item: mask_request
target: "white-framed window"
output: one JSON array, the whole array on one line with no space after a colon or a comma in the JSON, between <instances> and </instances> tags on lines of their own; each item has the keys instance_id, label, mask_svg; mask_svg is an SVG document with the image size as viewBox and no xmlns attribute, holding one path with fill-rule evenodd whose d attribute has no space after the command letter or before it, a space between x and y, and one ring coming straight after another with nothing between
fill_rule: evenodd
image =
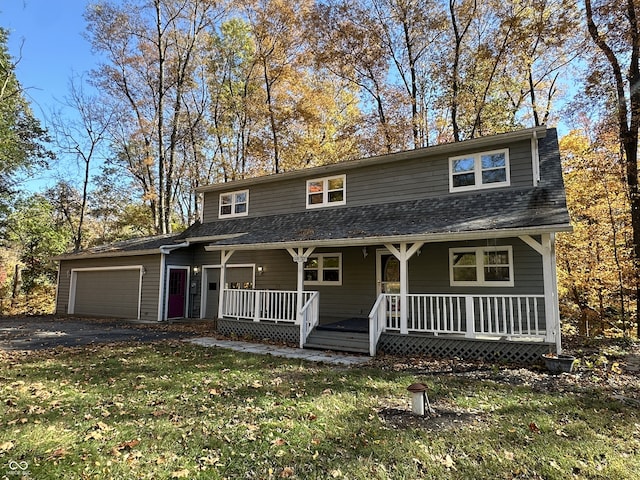
<instances>
[{"instance_id":1,"label":"white-framed window","mask_svg":"<svg viewBox=\"0 0 640 480\"><path fill-rule=\"evenodd\" d=\"M219 201L219 218L236 217L248 215L249 193L249 189L240 191L224 193L220 194Z\"/></svg>"},{"instance_id":2,"label":"white-framed window","mask_svg":"<svg viewBox=\"0 0 640 480\"><path fill-rule=\"evenodd\" d=\"M450 192L480 189L506 186L510 186L509 157L509 153L508 149L497 150L454 157L449 158L450 184Z\"/></svg>"},{"instance_id":3,"label":"white-framed window","mask_svg":"<svg viewBox=\"0 0 640 480\"><path fill-rule=\"evenodd\" d=\"M306 208L315 208L328 206L341 205L346 204L346 175L341 175L309 180L306 183Z\"/></svg>"},{"instance_id":4,"label":"white-framed window","mask_svg":"<svg viewBox=\"0 0 640 480\"><path fill-rule=\"evenodd\" d=\"M322 253L311 255L304 265L304 284L309 285L342 285L342 253Z\"/></svg>"},{"instance_id":5,"label":"white-framed window","mask_svg":"<svg viewBox=\"0 0 640 480\"><path fill-rule=\"evenodd\" d=\"M511 246L492 246L488 247L451 248L449 252L450 258L450 286L514 286L513 269L513 255Z\"/></svg>"}]
</instances>

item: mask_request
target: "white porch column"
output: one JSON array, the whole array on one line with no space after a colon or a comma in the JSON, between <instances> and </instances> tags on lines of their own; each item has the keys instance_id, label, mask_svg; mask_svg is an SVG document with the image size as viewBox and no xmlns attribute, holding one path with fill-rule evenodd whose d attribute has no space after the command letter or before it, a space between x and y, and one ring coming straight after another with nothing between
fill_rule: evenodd
<instances>
[{"instance_id":1,"label":"white porch column","mask_svg":"<svg viewBox=\"0 0 640 480\"><path fill-rule=\"evenodd\" d=\"M292 256L293 261L297 263L297 296L296 319L296 324L299 325L302 323L301 313L303 305L304 279L304 265L315 249L315 247L310 247L305 250L304 247L298 247L296 251L292 248L287 248L288 253Z\"/></svg>"},{"instance_id":2,"label":"white porch column","mask_svg":"<svg viewBox=\"0 0 640 480\"><path fill-rule=\"evenodd\" d=\"M408 260L423 246L424 242L417 242L410 246L406 243L401 243L398 250L393 244L385 244L385 247L400 261L400 334L408 334Z\"/></svg>"},{"instance_id":3,"label":"white porch column","mask_svg":"<svg viewBox=\"0 0 640 480\"><path fill-rule=\"evenodd\" d=\"M543 277L546 325L546 334L545 341L550 343L555 341L557 352L561 353L561 329L558 299L557 280L555 249L555 234L551 233L541 234L541 241L540 243L528 235L518 237L530 246L542 256L543 270Z\"/></svg>"},{"instance_id":4,"label":"white porch column","mask_svg":"<svg viewBox=\"0 0 640 480\"><path fill-rule=\"evenodd\" d=\"M226 270L226 265L229 260L235 251L233 250L220 250L220 260L221 264L220 277L219 295L218 308L218 318L222 318L223 316L225 282Z\"/></svg>"}]
</instances>

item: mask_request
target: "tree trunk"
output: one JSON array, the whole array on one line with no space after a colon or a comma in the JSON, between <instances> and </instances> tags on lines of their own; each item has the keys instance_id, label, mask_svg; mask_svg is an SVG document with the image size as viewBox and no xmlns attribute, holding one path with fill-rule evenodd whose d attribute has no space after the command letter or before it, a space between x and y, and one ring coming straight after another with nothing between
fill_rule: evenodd
<instances>
[{"instance_id":1,"label":"tree trunk","mask_svg":"<svg viewBox=\"0 0 640 480\"><path fill-rule=\"evenodd\" d=\"M16 264L14 270L14 276L12 284L12 292L11 307L15 307L19 292L20 286L20 269L18 264Z\"/></svg>"},{"instance_id":2,"label":"tree trunk","mask_svg":"<svg viewBox=\"0 0 640 480\"><path fill-rule=\"evenodd\" d=\"M267 61L267 57L263 57L263 70L266 94L266 99L268 110L273 144L274 166L274 173L280 173L280 161L279 154L278 135L272 96L272 90L271 92L272 83L269 76Z\"/></svg>"},{"instance_id":3,"label":"tree trunk","mask_svg":"<svg viewBox=\"0 0 640 480\"><path fill-rule=\"evenodd\" d=\"M165 194L165 160L163 139L164 135L164 70L165 66L164 37L162 25L162 20L160 0L155 0L154 2L156 17L156 45L158 57L158 84L157 91L158 99L156 131L158 146L157 156L158 160L158 220L159 233L164 234L169 233L168 227L169 223L168 209L166 204L167 198Z\"/></svg>"},{"instance_id":4,"label":"tree trunk","mask_svg":"<svg viewBox=\"0 0 640 480\"><path fill-rule=\"evenodd\" d=\"M619 140L625 154L626 177L631 213L634 271L636 295L636 334L640 338L640 199L638 185L638 133L640 125L640 91L637 87L640 83L640 66L639 62L640 40L634 2L633 0L627 0L627 13L626 17L629 23L628 38L631 43L630 52L624 51L620 55L629 58L629 69L626 76L628 83L629 96L627 100L625 78L620 61L615 52L599 32L594 20L591 0L585 0L585 9L589 34L594 42L603 53L611 68L615 83L615 88L617 99L617 118L619 133Z\"/></svg>"}]
</instances>

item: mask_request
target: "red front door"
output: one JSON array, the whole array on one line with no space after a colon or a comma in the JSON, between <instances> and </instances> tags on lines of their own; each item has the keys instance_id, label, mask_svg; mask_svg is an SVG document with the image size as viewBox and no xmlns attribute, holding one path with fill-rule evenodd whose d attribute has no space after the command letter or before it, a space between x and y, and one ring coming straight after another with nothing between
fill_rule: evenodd
<instances>
[{"instance_id":1,"label":"red front door","mask_svg":"<svg viewBox=\"0 0 640 480\"><path fill-rule=\"evenodd\" d=\"M168 305L168 318L180 318L185 317L186 291L186 287L187 271L184 269L170 269L169 278Z\"/></svg>"}]
</instances>

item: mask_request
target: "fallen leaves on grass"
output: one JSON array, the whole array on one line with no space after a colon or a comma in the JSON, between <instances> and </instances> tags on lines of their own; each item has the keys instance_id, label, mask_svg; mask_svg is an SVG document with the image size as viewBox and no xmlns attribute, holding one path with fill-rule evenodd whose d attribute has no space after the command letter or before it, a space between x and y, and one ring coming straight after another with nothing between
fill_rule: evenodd
<instances>
[{"instance_id":1,"label":"fallen leaves on grass","mask_svg":"<svg viewBox=\"0 0 640 480\"><path fill-rule=\"evenodd\" d=\"M140 440L136 439L133 439L133 440L121 443L117 446L113 447L111 451L114 456L120 456L122 451L129 451L135 447L140 444Z\"/></svg>"},{"instance_id":2,"label":"fallen leaves on grass","mask_svg":"<svg viewBox=\"0 0 640 480\"><path fill-rule=\"evenodd\" d=\"M60 447L51 452L50 457L49 455L48 460L56 459L65 457L69 452L66 448L62 447Z\"/></svg>"},{"instance_id":3,"label":"fallen leaves on grass","mask_svg":"<svg viewBox=\"0 0 640 480\"><path fill-rule=\"evenodd\" d=\"M190 471L187 469L181 469L183 470L179 470L172 472L171 477L172 478L189 478L190 476Z\"/></svg>"},{"instance_id":4,"label":"fallen leaves on grass","mask_svg":"<svg viewBox=\"0 0 640 480\"><path fill-rule=\"evenodd\" d=\"M14 448L15 444L11 441L8 441L1 444L0 445L0 452L6 452Z\"/></svg>"},{"instance_id":5,"label":"fallen leaves on grass","mask_svg":"<svg viewBox=\"0 0 640 480\"><path fill-rule=\"evenodd\" d=\"M293 468L289 467L285 467L281 473L280 476L282 478L289 478L293 476L294 474L294 472Z\"/></svg>"},{"instance_id":6,"label":"fallen leaves on grass","mask_svg":"<svg viewBox=\"0 0 640 480\"><path fill-rule=\"evenodd\" d=\"M455 463L453 459L450 454L445 454L447 455L439 456L432 456L434 461L438 462L442 465L448 470L456 470Z\"/></svg>"}]
</instances>

